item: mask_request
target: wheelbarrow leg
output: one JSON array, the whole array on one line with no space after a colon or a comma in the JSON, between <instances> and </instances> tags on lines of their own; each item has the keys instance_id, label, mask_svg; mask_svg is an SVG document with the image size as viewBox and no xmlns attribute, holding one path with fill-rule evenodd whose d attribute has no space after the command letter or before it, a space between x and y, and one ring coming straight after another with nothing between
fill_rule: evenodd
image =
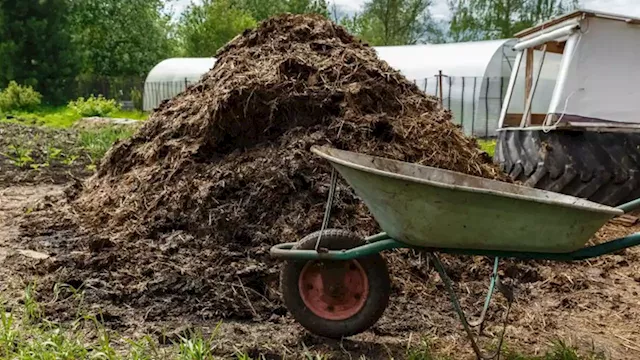
<instances>
[{"instance_id":1,"label":"wheelbarrow leg","mask_svg":"<svg viewBox=\"0 0 640 360\"><path fill-rule=\"evenodd\" d=\"M496 282L499 282L498 268L499 262L499 257L495 257L493 271L491 276L489 288L480 317L476 321L469 320L468 322L470 326L475 327L480 327L478 332L482 333L487 311L491 301L495 288Z\"/></svg>"},{"instance_id":2,"label":"wheelbarrow leg","mask_svg":"<svg viewBox=\"0 0 640 360\"><path fill-rule=\"evenodd\" d=\"M497 349L494 353L487 355L483 354L478 345L475 338L476 338L467 319L455 293L452 282L448 276L438 256L434 253L429 253L439 274L444 283L449 295L452 304L460 319L470 341L477 358L489 360L499 357L506 329L507 322L513 298L511 294L507 294L508 306L504 317L503 326ZM502 284L498 284L499 289L503 288ZM500 280L496 277L496 283Z\"/></svg>"}]
</instances>

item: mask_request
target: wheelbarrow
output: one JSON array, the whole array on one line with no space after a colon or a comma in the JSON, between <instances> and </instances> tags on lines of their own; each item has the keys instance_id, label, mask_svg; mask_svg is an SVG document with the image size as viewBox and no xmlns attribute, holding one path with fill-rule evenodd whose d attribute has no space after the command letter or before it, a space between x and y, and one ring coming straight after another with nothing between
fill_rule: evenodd
<instances>
[{"instance_id":1,"label":"wheelbarrow","mask_svg":"<svg viewBox=\"0 0 640 360\"><path fill-rule=\"evenodd\" d=\"M330 162L333 167L330 190L321 230L305 237L298 242L280 244L271 248L271 256L285 260L280 280L284 303L296 320L311 333L330 338L340 338L360 333L374 325L386 308L390 294L390 278L384 258L379 254L384 250L410 248L425 251L433 261L478 358L492 358L499 354L513 294L512 290L500 281L498 273L499 258L532 259L566 261L582 260L616 252L640 244L640 233L596 245L585 247L590 238L611 218L640 207L640 199L613 208L575 197L426 166L324 147L313 147L311 151ZM495 258L488 292L479 320L468 320L461 308L452 284L437 254L450 254L488 256ZM384 232L365 238L344 230L327 229L337 180L336 170L363 201ZM506 296L509 305L505 317L497 352L488 356L481 353L471 328L483 325L487 309L496 288Z\"/></svg>"}]
</instances>

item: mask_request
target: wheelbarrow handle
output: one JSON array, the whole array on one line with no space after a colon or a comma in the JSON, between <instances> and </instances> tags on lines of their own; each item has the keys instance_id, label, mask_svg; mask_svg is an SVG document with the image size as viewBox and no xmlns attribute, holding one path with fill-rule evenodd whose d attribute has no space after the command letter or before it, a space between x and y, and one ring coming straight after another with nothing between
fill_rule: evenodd
<instances>
[{"instance_id":1,"label":"wheelbarrow handle","mask_svg":"<svg viewBox=\"0 0 640 360\"><path fill-rule=\"evenodd\" d=\"M626 214L638 208L640 208L640 198L636 199L618 206L615 208L623 210Z\"/></svg>"}]
</instances>

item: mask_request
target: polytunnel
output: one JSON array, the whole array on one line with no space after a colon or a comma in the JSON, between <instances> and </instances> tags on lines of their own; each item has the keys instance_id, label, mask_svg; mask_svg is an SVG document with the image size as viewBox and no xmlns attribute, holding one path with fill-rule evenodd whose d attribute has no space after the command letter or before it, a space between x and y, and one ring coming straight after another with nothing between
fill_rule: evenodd
<instances>
[{"instance_id":1,"label":"polytunnel","mask_svg":"<svg viewBox=\"0 0 640 360\"><path fill-rule=\"evenodd\" d=\"M517 54L513 51L514 39L501 40L404 46L375 47L379 57L413 81L426 93L436 96L442 96L443 106L451 110L454 121L462 126L466 134L481 137L495 136L503 99L511 73L511 67Z\"/></svg>"},{"instance_id":2,"label":"polytunnel","mask_svg":"<svg viewBox=\"0 0 640 360\"><path fill-rule=\"evenodd\" d=\"M202 75L209 71L215 65L216 58L172 58L161 61L148 73L144 86L143 111L150 111L157 107L162 101L173 97L185 90L187 86L198 81Z\"/></svg>"},{"instance_id":3,"label":"polytunnel","mask_svg":"<svg viewBox=\"0 0 640 360\"><path fill-rule=\"evenodd\" d=\"M401 46L374 47L380 58L412 80L425 92L432 95L439 96L442 89L443 106L450 109L453 113L454 121L462 126L466 134L481 137L495 137L504 96L508 85L515 54L513 47L517 43L515 39L442 44L436 44ZM172 97L184 90L186 85L196 81L215 65L215 58L175 58L161 61L149 74L145 83L144 108L147 112L156 107L164 100ZM550 74L543 70L538 83L539 93L551 93L555 84L554 68ZM555 68L557 64L553 59L546 59L547 67ZM440 87L439 74L442 70L442 87Z\"/></svg>"}]
</instances>

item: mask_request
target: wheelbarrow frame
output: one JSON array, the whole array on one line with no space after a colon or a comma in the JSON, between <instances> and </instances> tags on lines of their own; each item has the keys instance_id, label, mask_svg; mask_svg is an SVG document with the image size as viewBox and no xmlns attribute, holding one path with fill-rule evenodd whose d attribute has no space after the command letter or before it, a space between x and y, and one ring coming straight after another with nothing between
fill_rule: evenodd
<instances>
[{"instance_id":1,"label":"wheelbarrow frame","mask_svg":"<svg viewBox=\"0 0 640 360\"><path fill-rule=\"evenodd\" d=\"M583 260L617 252L632 247L640 245L640 232L599 244L585 247L569 252L542 252L482 249L474 248L430 247L411 245L395 239L384 232L365 238L363 245L341 250L331 250L321 247L322 236L328 225L337 179L335 167L332 172L330 190L323 223L314 250L295 249L297 243L284 243L273 246L270 250L270 254L273 258L289 261L330 261L350 261L375 255L387 250L407 248L426 252L433 261L435 267L444 283L451 302L469 338L477 358L482 359L491 359L499 355L505 331L510 308L514 298L512 290L504 286L499 279L498 268L500 258L508 258L524 260L545 260L566 262ZM480 317L475 321L468 320L461 307L451 281L446 272L437 254L465 255L495 257L489 288ZM496 286L507 299L509 305L505 314L502 332L496 352L490 355L482 354L471 328L477 326L483 327L486 313ZM640 207L640 198L615 207L622 212L627 213Z\"/></svg>"}]
</instances>

